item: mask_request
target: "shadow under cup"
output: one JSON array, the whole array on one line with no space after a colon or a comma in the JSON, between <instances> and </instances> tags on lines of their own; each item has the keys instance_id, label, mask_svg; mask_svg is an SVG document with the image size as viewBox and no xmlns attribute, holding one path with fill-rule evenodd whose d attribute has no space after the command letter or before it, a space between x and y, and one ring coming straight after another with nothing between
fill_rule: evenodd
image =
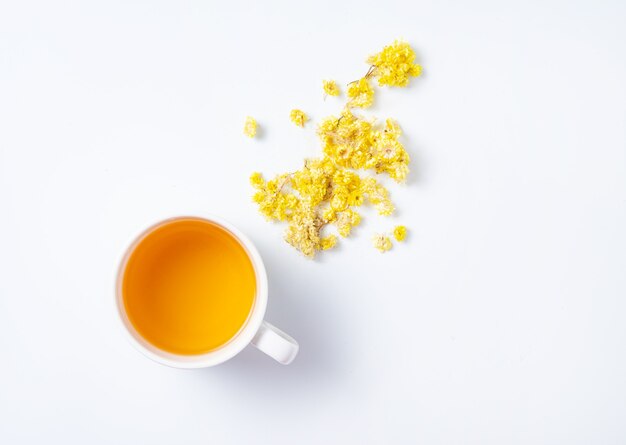
<instances>
[{"instance_id":1,"label":"shadow under cup","mask_svg":"<svg viewBox=\"0 0 626 445\"><path fill-rule=\"evenodd\" d=\"M243 349L262 321L266 299L266 276L258 253L250 251L242 237L215 221L192 217L183 217L165 221L146 230L130 247L120 267L118 278L118 308L128 331L144 352L161 362L170 361L192 363L216 355L220 350L231 349L227 355L214 360L223 361ZM251 324L251 318L255 319L249 333L241 340L242 333Z\"/></svg>"}]
</instances>

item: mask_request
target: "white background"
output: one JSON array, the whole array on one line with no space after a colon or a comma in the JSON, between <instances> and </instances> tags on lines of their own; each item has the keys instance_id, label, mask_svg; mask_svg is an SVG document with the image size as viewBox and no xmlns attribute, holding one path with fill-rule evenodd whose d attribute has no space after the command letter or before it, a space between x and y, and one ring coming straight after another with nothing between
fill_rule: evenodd
<instances>
[{"instance_id":1,"label":"white background","mask_svg":"<svg viewBox=\"0 0 626 445\"><path fill-rule=\"evenodd\" d=\"M624 444L626 435L626 5L618 1L335 2L129 1L0 2L0 442L4 444L46 443L183 444L417 444ZM169 215L211 213L227 218L250 236L267 262L270 288L268 319L300 340L300 356L285 368L251 348L219 368L183 372L155 364L135 351L122 335L113 312L113 280L118 259L129 241L146 226ZM406 134L403 140L414 161L407 186L389 185L399 213L389 220L367 213L355 236L313 262L305 259L281 240L284 226L267 223L250 202L249 174L257 169L268 175L300 167L303 158L320 154L314 124L341 108L342 100L322 98L321 79L334 78L344 84L367 72L365 57L400 36L415 46L425 74L406 89L379 89L371 115L397 117ZM383 256L371 247L371 235L401 222L410 228L410 239ZM254 115L262 127L262 138L250 141L241 135L244 116ZM303 131L287 119L292 107L304 108L313 118Z\"/></svg>"}]
</instances>

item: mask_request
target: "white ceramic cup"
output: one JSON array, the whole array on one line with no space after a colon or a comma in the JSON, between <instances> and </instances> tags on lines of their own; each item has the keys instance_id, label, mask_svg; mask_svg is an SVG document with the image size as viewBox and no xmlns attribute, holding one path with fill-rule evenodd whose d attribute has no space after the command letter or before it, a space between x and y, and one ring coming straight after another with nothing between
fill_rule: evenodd
<instances>
[{"instance_id":1,"label":"white ceramic cup","mask_svg":"<svg viewBox=\"0 0 626 445\"><path fill-rule=\"evenodd\" d=\"M148 228L137 237L126 251L119 266L116 283L116 304L118 313L126 334L132 344L142 353L159 363L174 367L188 369L210 367L224 362L235 356L251 343L257 348L282 364L290 364L297 354L299 347L297 342L291 337L264 320L268 297L268 281L264 264L256 248L246 236L228 222L216 217L175 217L157 223ZM190 219L214 224L227 231L234 236L245 249L253 265L256 279L256 294L253 306L246 322L236 335L224 345L215 350L203 354L193 355L180 355L171 353L158 348L142 337L136 330L130 321L124 306L122 284L128 260L139 243L149 234L163 225L177 221Z\"/></svg>"}]
</instances>

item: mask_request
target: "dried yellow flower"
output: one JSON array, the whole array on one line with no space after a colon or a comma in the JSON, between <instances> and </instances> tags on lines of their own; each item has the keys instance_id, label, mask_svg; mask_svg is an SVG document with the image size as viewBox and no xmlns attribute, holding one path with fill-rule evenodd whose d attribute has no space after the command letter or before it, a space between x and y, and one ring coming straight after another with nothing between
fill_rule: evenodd
<instances>
[{"instance_id":1,"label":"dried yellow flower","mask_svg":"<svg viewBox=\"0 0 626 445\"><path fill-rule=\"evenodd\" d=\"M335 211L332 207L328 207L323 211L322 216L323 219L325 223L330 223L336 221L337 217L337 213Z\"/></svg>"},{"instance_id":2,"label":"dried yellow flower","mask_svg":"<svg viewBox=\"0 0 626 445\"><path fill-rule=\"evenodd\" d=\"M347 237L351 232L352 228L359 225L361 220L361 216L356 212L350 209L344 211L339 213L337 219L336 223L338 232L342 237Z\"/></svg>"},{"instance_id":3,"label":"dried yellow flower","mask_svg":"<svg viewBox=\"0 0 626 445\"><path fill-rule=\"evenodd\" d=\"M270 221L285 221L288 225L284 236L287 242L308 257L314 257L317 251L333 248L339 240L335 234L321 237L321 231L328 226L334 227L338 235L346 238L361 221L361 216L355 209L365 205L372 205L383 217L392 214L395 209L387 190L373 175L386 174L397 182L403 182L408 174L410 158L400 140L402 132L399 125L391 119L379 123L353 113L350 107L369 107L373 102L374 90L368 79L378 76L380 85L399 85L403 82L402 77L415 75L415 68L405 68L415 59L412 50L397 42L375 56L374 65L364 78L350 84L347 91L348 103L339 115L326 117L319 125L317 131L323 150L323 157L305 160L302 168L287 174L280 174L267 182L260 173L253 173L249 179L255 191L252 198L259 210ZM389 250L393 245L388 235L375 235L374 246L382 252ZM301 110L294 109L289 116L296 125L303 127L308 118ZM324 81L324 92L329 95L337 95L339 91L334 81ZM394 229L394 236L399 242L406 237L406 228L399 226Z\"/></svg>"},{"instance_id":4,"label":"dried yellow flower","mask_svg":"<svg viewBox=\"0 0 626 445\"><path fill-rule=\"evenodd\" d=\"M376 126L370 121L353 114L349 109L345 109L339 117L331 116L323 120L318 129L324 153L338 165L355 169L373 169L378 173L386 173L397 182L403 182L408 174L410 158L403 145L398 139L401 134L400 127L392 119L387 119L383 128Z\"/></svg>"},{"instance_id":5,"label":"dried yellow flower","mask_svg":"<svg viewBox=\"0 0 626 445\"><path fill-rule=\"evenodd\" d=\"M247 116L246 119L245 123L243 125L243 134L244 134L250 138L252 138L256 136L257 125L256 121L253 117Z\"/></svg>"},{"instance_id":6,"label":"dried yellow flower","mask_svg":"<svg viewBox=\"0 0 626 445\"><path fill-rule=\"evenodd\" d=\"M381 234L376 234L373 238L373 243L374 247L380 251L382 253L386 252L392 248L392 243L389 237L385 235Z\"/></svg>"},{"instance_id":7,"label":"dried yellow flower","mask_svg":"<svg viewBox=\"0 0 626 445\"><path fill-rule=\"evenodd\" d=\"M407 228L404 226L399 225L401 226L396 226L393 231L394 238L398 241L401 242L405 240L407 235Z\"/></svg>"},{"instance_id":8,"label":"dried yellow flower","mask_svg":"<svg viewBox=\"0 0 626 445\"><path fill-rule=\"evenodd\" d=\"M245 120L243 132L244 134L245 135L251 138L255 137L257 133L257 123L255 119L249 116L247 116Z\"/></svg>"},{"instance_id":9,"label":"dried yellow flower","mask_svg":"<svg viewBox=\"0 0 626 445\"><path fill-rule=\"evenodd\" d=\"M285 234L285 240L290 244L302 252L306 256L311 258L315 256L315 252L322 249L322 241L320 237L320 230L323 225L322 219L317 216L315 211L306 203L302 202L294 211L289 221L289 225Z\"/></svg>"},{"instance_id":10,"label":"dried yellow flower","mask_svg":"<svg viewBox=\"0 0 626 445\"><path fill-rule=\"evenodd\" d=\"M373 66L372 75L378 78L379 85L396 86L403 87L407 86L411 77L416 77L420 75L422 70L421 66L415 63L416 55L414 51L407 42L397 40L391 45L385 46L381 52L371 56L366 61Z\"/></svg>"},{"instance_id":11,"label":"dried yellow flower","mask_svg":"<svg viewBox=\"0 0 626 445\"><path fill-rule=\"evenodd\" d=\"M264 180L262 174L258 172L254 172L251 176L250 178L250 182L253 187L257 189L263 186L264 182Z\"/></svg>"},{"instance_id":12,"label":"dried yellow flower","mask_svg":"<svg viewBox=\"0 0 626 445\"><path fill-rule=\"evenodd\" d=\"M374 96L374 91L367 78L365 77L357 81L353 82L348 86L347 95L350 99L347 106L365 108L370 106L373 104Z\"/></svg>"},{"instance_id":13,"label":"dried yellow flower","mask_svg":"<svg viewBox=\"0 0 626 445\"><path fill-rule=\"evenodd\" d=\"M322 251L323 250L327 250L332 248L336 245L337 241L337 237L335 235L331 235L329 236L321 239L321 243L320 241Z\"/></svg>"},{"instance_id":14,"label":"dried yellow flower","mask_svg":"<svg viewBox=\"0 0 626 445\"><path fill-rule=\"evenodd\" d=\"M324 80L323 83L323 89L326 95L331 96L337 96L341 93L337 84L334 80Z\"/></svg>"},{"instance_id":15,"label":"dried yellow flower","mask_svg":"<svg viewBox=\"0 0 626 445\"><path fill-rule=\"evenodd\" d=\"M308 119L307 115L302 111L298 109L293 109L290 113L290 120L296 125L303 128L305 123Z\"/></svg>"}]
</instances>

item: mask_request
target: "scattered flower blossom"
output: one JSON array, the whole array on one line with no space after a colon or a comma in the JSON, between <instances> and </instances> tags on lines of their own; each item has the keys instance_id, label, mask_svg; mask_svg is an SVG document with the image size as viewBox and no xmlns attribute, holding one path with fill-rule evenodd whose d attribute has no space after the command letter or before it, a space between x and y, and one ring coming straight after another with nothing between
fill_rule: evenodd
<instances>
[{"instance_id":1,"label":"scattered flower blossom","mask_svg":"<svg viewBox=\"0 0 626 445\"><path fill-rule=\"evenodd\" d=\"M357 81L353 82L348 86L347 95L350 99L348 106L355 107L367 108L373 104L374 96L374 89L370 84L368 79L365 77Z\"/></svg>"},{"instance_id":2,"label":"scattered flower blossom","mask_svg":"<svg viewBox=\"0 0 626 445\"><path fill-rule=\"evenodd\" d=\"M329 236L321 239L321 249L323 250L327 250L332 248L336 245L337 241L337 237L335 235L331 235Z\"/></svg>"},{"instance_id":3,"label":"scattered flower blossom","mask_svg":"<svg viewBox=\"0 0 626 445\"><path fill-rule=\"evenodd\" d=\"M300 127L304 127L305 122L308 121L308 116L302 111L298 109L293 109L290 114L290 120L296 125Z\"/></svg>"},{"instance_id":4,"label":"scattered flower blossom","mask_svg":"<svg viewBox=\"0 0 626 445\"><path fill-rule=\"evenodd\" d=\"M261 213L269 220L287 222L284 240L308 257L314 257L317 251L333 248L338 243L338 237L333 234L322 237L321 232L331 225L341 237L348 237L361 221L361 216L357 209L364 205L372 205L382 217L391 215L395 208L388 191L373 175L385 174L397 182L404 182L409 171L409 156L400 140L402 132L399 125L390 118L382 123L354 114L351 107L368 107L373 103L374 91L369 78L378 78L379 85L406 86L410 77L418 76L421 68L414 63L415 54L408 44L396 41L368 60L372 65L365 77L348 85L348 102L339 115L326 117L319 125L317 131L323 150L321 157L306 160L301 169L266 180L259 172L251 174L250 181L255 191L252 198ZM385 234L378 234L373 239L374 246L383 253L392 248L391 237ZM308 119L304 111L293 109L290 115L291 121L302 128ZM327 95L339 95L339 90L335 81L323 81L324 90ZM407 231L405 226L397 226L392 233L397 241L405 240Z\"/></svg>"},{"instance_id":5,"label":"scattered flower blossom","mask_svg":"<svg viewBox=\"0 0 626 445\"><path fill-rule=\"evenodd\" d=\"M256 136L257 132L257 123L255 119L249 116L245 119L243 134L250 138L254 138Z\"/></svg>"},{"instance_id":6,"label":"scattered flower blossom","mask_svg":"<svg viewBox=\"0 0 626 445\"><path fill-rule=\"evenodd\" d=\"M395 239L399 242L401 242L405 240L407 235L407 228L404 226L399 225L394 228L393 233Z\"/></svg>"},{"instance_id":7,"label":"scattered flower blossom","mask_svg":"<svg viewBox=\"0 0 626 445\"><path fill-rule=\"evenodd\" d=\"M411 77L416 77L421 75L422 67L415 63L416 55L414 51L407 42L397 40L391 45L385 46L382 51L369 57L366 61L373 66L372 75L377 77L379 86L396 86L403 87L407 86Z\"/></svg>"},{"instance_id":8,"label":"scattered flower blossom","mask_svg":"<svg viewBox=\"0 0 626 445\"><path fill-rule=\"evenodd\" d=\"M341 93L337 84L334 80L324 80L323 83L323 89L326 95L331 96L337 96Z\"/></svg>"},{"instance_id":9,"label":"scattered flower blossom","mask_svg":"<svg viewBox=\"0 0 626 445\"><path fill-rule=\"evenodd\" d=\"M380 251L382 253L386 252L392 248L392 243L390 239L387 235L381 234L376 234L373 238L373 243L374 247Z\"/></svg>"},{"instance_id":10,"label":"scattered flower blossom","mask_svg":"<svg viewBox=\"0 0 626 445\"><path fill-rule=\"evenodd\" d=\"M404 182L408 173L410 158L403 145L398 139L401 134L400 127L391 119L386 120L384 127L378 126L366 119L353 114L350 109L346 108L339 117L331 116L323 120L318 129L324 152L334 162L340 166L355 169L374 169L376 173L386 173L397 182Z\"/></svg>"}]
</instances>

